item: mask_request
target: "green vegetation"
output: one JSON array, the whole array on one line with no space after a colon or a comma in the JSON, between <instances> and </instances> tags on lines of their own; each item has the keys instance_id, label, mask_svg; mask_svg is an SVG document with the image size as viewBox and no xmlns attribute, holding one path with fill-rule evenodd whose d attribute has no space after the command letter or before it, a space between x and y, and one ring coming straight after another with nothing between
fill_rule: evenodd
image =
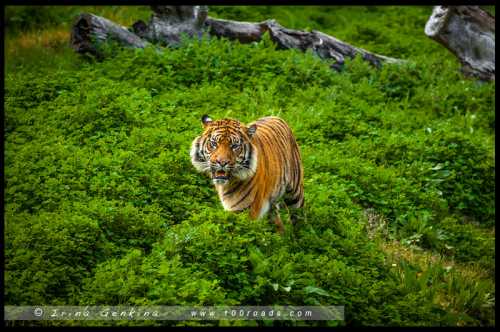
<instances>
[{"instance_id":1,"label":"green vegetation","mask_svg":"<svg viewBox=\"0 0 500 332\"><path fill-rule=\"evenodd\" d=\"M144 304L165 305L345 305L346 321L281 323L287 325L495 325L495 228L495 151L495 84L463 79L453 55L423 34L430 7L263 7L210 7L210 15L224 18L254 21L275 17L284 27L318 29L376 53L410 60L409 65L373 68L359 58L348 62L341 73L329 70L329 64L306 52L277 50L267 36L262 42L244 45L224 40L184 41L180 47L163 51L109 49L109 59L99 62L73 54L63 36L77 8L42 9L30 12L24 7L5 10L11 21L37 23L8 25L6 40L5 115L5 303L16 305L45 304L57 305ZM247 215L224 212L209 179L195 172L189 160L190 143L201 131L200 115L207 113L214 118L233 117L247 123L265 115L279 115L291 125L300 146L304 164L306 205L295 228L285 221L286 235L280 237L268 220L251 221ZM127 23L148 16L148 7L93 7L87 10ZM252 325L256 322L126 322L52 321L44 324ZM35 30L50 15L59 17L52 25ZM281 218L288 220L286 209Z\"/></svg>"}]
</instances>

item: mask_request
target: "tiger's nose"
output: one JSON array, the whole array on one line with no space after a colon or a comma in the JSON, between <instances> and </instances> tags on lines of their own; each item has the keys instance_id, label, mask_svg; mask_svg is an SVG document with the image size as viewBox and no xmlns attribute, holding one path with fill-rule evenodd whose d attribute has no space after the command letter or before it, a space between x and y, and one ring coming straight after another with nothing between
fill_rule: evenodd
<instances>
[{"instance_id":1,"label":"tiger's nose","mask_svg":"<svg viewBox=\"0 0 500 332\"><path fill-rule=\"evenodd\" d=\"M221 167L225 167L228 163L229 165L229 160L223 159L218 159L216 160L217 164Z\"/></svg>"}]
</instances>

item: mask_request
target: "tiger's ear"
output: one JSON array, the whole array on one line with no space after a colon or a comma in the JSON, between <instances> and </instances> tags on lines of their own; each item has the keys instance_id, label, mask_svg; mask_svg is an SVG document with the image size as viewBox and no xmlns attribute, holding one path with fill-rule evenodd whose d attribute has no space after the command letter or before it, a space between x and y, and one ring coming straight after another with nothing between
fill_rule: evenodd
<instances>
[{"instance_id":1,"label":"tiger's ear","mask_svg":"<svg viewBox=\"0 0 500 332\"><path fill-rule=\"evenodd\" d=\"M202 116L201 120L203 124L204 128L205 127L211 123L212 121L212 119L206 114Z\"/></svg>"},{"instance_id":2,"label":"tiger's ear","mask_svg":"<svg viewBox=\"0 0 500 332\"><path fill-rule=\"evenodd\" d=\"M252 137L255 133L257 129L257 128L256 124L254 124L249 127L248 126L247 133L249 137L249 138L253 138Z\"/></svg>"}]
</instances>

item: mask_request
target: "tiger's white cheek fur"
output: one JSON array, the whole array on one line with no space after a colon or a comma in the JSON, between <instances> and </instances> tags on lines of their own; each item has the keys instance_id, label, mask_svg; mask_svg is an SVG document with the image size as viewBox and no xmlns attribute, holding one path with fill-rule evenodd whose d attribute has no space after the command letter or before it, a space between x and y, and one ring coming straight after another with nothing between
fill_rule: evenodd
<instances>
[{"instance_id":1,"label":"tiger's white cheek fur","mask_svg":"<svg viewBox=\"0 0 500 332\"><path fill-rule=\"evenodd\" d=\"M196 168L197 171L202 172L207 172L210 170L209 163L205 161L198 161L196 156L198 152L198 150L202 148L201 147L199 143L201 143L201 136L199 136L195 138L195 139L192 143L190 153L192 165Z\"/></svg>"}]
</instances>

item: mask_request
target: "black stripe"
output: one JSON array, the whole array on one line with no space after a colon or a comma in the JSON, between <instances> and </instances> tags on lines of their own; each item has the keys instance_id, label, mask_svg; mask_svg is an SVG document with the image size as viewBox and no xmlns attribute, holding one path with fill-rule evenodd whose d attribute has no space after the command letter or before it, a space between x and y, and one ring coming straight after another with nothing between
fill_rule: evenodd
<instances>
[{"instance_id":1,"label":"black stripe","mask_svg":"<svg viewBox=\"0 0 500 332\"><path fill-rule=\"evenodd\" d=\"M295 197L288 199L283 200L285 201L286 205L290 206L295 204L299 202L301 200L301 196L297 197Z\"/></svg>"},{"instance_id":2,"label":"black stripe","mask_svg":"<svg viewBox=\"0 0 500 332\"><path fill-rule=\"evenodd\" d=\"M293 186L292 191L295 195L297 191L299 186L299 181L298 176L297 178L298 173L296 169L296 167L294 167L294 171L292 183L293 183Z\"/></svg>"},{"instance_id":3,"label":"black stripe","mask_svg":"<svg viewBox=\"0 0 500 332\"><path fill-rule=\"evenodd\" d=\"M248 168L250 168L251 158L253 153L253 149L251 145L252 144L248 144L248 156L244 161L244 166Z\"/></svg>"},{"instance_id":4,"label":"black stripe","mask_svg":"<svg viewBox=\"0 0 500 332\"><path fill-rule=\"evenodd\" d=\"M195 147L195 159L196 161L200 161L200 150L199 145L200 147L199 140L201 139L197 138L196 140Z\"/></svg>"},{"instance_id":5,"label":"black stripe","mask_svg":"<svg viewBox=\"0 0 500 332\"><path fill-rule=\"evenodd\" d=\"M251 180L247 183L247 187L249 184L249 188L245 194L237 203L232 205L231 208L232 208L238 205L246 199L252 190L253 186L250 185L253 180L253 177L252 180Z\"/></svg>"},{"instance_id":6,"label":"black stripe","mask_svg":"<svg viewBox=\"0 0 500 332\"><path fill-rule=\"evenodd\" d=\"M201 162L206 161L206 159L203 153L203 147L201 142L199 141L202 141L202 138L199 138L196 143L196 151L195 155L197 159L195 160Z\"/></svg>"},{"instance_id":7,"label":"black stripe","mask_svg":"<svg viewBox=\"0 0 500 332\"><path fill-rule=\"evenodd\" d=\"M239 183L227 192L224 193L224 197L225 196L229 195L235 192L241 187L244 182L239 182Z\"/></svg>"}]
</instances>

